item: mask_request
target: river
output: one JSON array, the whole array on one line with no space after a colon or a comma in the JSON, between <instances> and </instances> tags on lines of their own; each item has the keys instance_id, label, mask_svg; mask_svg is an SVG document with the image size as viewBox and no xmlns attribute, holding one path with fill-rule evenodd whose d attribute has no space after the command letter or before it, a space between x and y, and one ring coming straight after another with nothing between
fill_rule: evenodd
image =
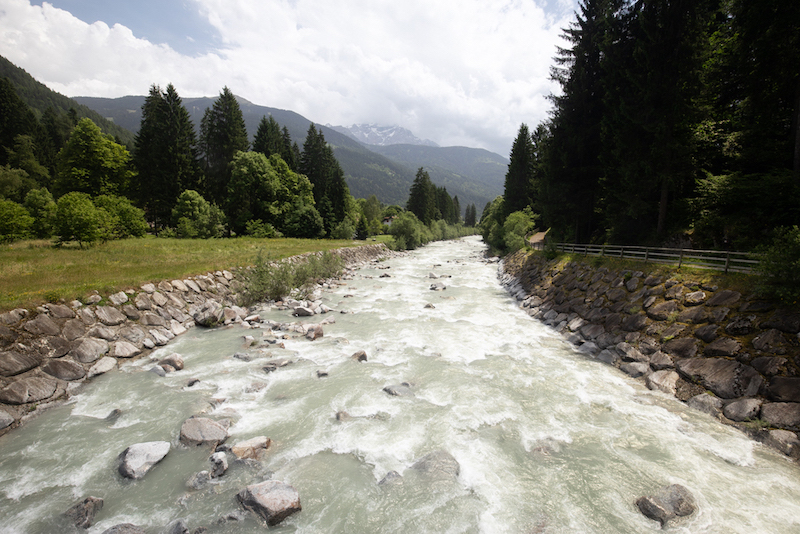
<instances>
[{"instance_id":1,"label":"river","mask_svg":"<svg viewBox=\"0 0 800 534\"><path fill-rule=\"evenodd\" d=\"M556 333L528 317L498 284L497 265L482 261L483 244L475 237L451 242L441 242L361 270L343 285L323 293L324 302L339 313L314 316L311 323L333 316L335 323L324 325L324 337L314 341L290 335L282 348L245 347L245 334L261 340L262 330L194 328L155 353L156 358L176 352L184 357L185 369L162 377L147 371L154 364L146 357L93 380L66 404L48 411L0 439L0 530L5 533L83 532L64 519L63 511L90 494L106 501L89 532L98 534L117 523L134 523L155 534L180 517L189 527L224 533L258 532L268 528L249 513L218 522L240 510L234 495L247 485L272 477L295 486L304 508L270 531L292 533L620 533L661 531L659 524L641 515L633 501L673 482L686 486L697 499L698 512L669 526L671 533L787 533L800 531L800 469L782 455L606 365L579 354ZM200 491L187 489L186 482L197 471L210 468L207 447L185 448L178 443L180 425L189 416L200 414L231 420L229 444L263 434L274 440L259 469L233 463L224 476ZM171 441L172 451L141 480L123 479L116 471L116 457L130 444L158 440ZM461 465L457 479L431 481L409 467L419 458L438 449L448 451ZM394 397L382 391L386 385L408 383L414 396ZM293 363L267 374L262 367L272 358L290 358ZM286 311L264 310L261 316L283 322L296 321ZM389 470L403 474L402 483L378 485ZM350 356L361 349L367 352L367 362L354 361ZM433 282L444 282L445 291L430 291ZM237 352L251 355L250 362L232 357ZM122 412L116 420L105 419L115 408ZM351 418L340 421L334 416L344 410Z\"/></svg>"}]
</instances>

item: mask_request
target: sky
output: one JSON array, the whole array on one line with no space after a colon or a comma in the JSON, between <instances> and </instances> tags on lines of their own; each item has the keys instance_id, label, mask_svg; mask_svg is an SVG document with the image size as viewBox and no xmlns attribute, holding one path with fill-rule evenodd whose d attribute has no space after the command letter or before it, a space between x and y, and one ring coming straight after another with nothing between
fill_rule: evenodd
<instances>
[{"instance_id":1,"label":"sky","mask_svg":"<svg viewBox=\"0 0 800 534\"><path fill-rule=\"evenodd\" d=\"M577 0L205 0L0 0L0 54L55 91L70 96L116 97L147 94L151 85L173 84L181 97L217 96L225 85L235 94L259 105L292 110L319 124L346 125L366 123L401 126L440 145L484 148L507 157L521 122L532 128L545 119L551 106L546 96L559 90L548 77L557 46L566 46L560 35L574 18Z\"/></svg>"}]
</instances>

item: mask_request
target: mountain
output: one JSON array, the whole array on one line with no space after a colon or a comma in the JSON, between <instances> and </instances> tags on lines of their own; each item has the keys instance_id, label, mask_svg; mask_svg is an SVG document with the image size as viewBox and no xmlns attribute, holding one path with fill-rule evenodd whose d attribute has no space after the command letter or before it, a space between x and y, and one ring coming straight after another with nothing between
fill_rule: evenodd
<instances>
[{"instance_id":1,"label":"mountain","mask_svg":"<svg viewBox=\"0 0 800 534\"><path fill-rule=\"evenodd\" d=\"M401 144L418 145L437 147L440 146L431 140L417 138L411 131L396 125L390 126L380 126L376 124L354 124L350 127L325 125L356 140L364 144L382 146Z\"/></svg>"},{"instance_id":2,"label":"mountain","mask_svg":"<svg viewBox=\"0 0 800 534\"><path fill-rule=\"evenodd\" d=\"M374 193L382 203L405 205L417 169L422 166L428 171L434 184L447 187L450 196L458 195L461 206L473 203L480 209L490 200L502 193L507 160L498 155L484 150L459 147L446 148L414 145L392 145L383 147L363 144L331 127L316 125L325 135L344 171L352 195L357 198L365 198ZM114 99L78 96L74 100L95 110L104 117L133 132L138 131L145 96L128 96ZM311 121L292 111L257 105L237 96L251 141L262 117L272 115L281 126L286 126L291 136L301 147ZM183 103L197 129L206 108L212 107L215 97L183 98Z\"/></svg>"},{"instance_id":3,"label":"mountain","mask_svg":"<svg viewBox=\"0 0 800 534\"><path fill-rule=\"evenodd\" d=\"M423 167L428 173L435 184L446 187L451 195L459 195L460 205L465 206L465 198L471 198L467 203L475 203L479 210L489 201L502 194L504 189L505 176L509 162L506 158L487 150L464 147L436 147L399 144L386 146L372 146L370 149L396 162L415 168Z\"/></svg>"},{"instance_id":4,"label":"mountain","mask_svg":"<svg viewBox=\"0 0 800 534\"><path fill-rule=\"evenodd\" d=\"M8 78L15 88L18 95L34 112L39 119L49 106L57 111L66 113L71 109L75 109L78 118L90 118L103 132L118 138L126 145L132 146L134 137L131 129L123 127L108 120L89 107L82 105L67 97L50 89L33 78L29 73L13 64L4 57L0 56L0 77Z\"/></svg>"}]
</instances>

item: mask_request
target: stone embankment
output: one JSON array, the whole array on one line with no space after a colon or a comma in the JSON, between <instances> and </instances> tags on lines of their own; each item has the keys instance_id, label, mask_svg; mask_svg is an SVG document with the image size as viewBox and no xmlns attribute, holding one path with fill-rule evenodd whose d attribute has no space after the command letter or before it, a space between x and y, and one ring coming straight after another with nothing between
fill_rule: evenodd
<instances>
[{"instance_id":1,"label":"stone embankment","mask_svg":"<svg viewBox=\"0 0 800 534\"><path fill-rule=\"evenodd\" d=\"M54 403L66 399L85 381L116 368L120 362L144 356L196 325L209 326L242 322L247 319L249 312L237 306L237 282L235 274L226 270L183 279L150 283L103 297L95 292L81 302L46 304L34 310L18 309L0 314L0 435L19 425L22 421ZM333 250L348 267L387 255L389 251L383 244Z\"/></svg>"},{"instance_id":2,"label":"stone embankment","mask_svg":"<svg viewBox=\"0 0 800 534\"><path fill-rule=\"evenodd\" d=\"M655 274L595 267L583 262L548 261L543 255L521 251L506 258L501 267L502 282L530 316L558 330L584 354L617 367L631 376L643 379L650 389L663 391L735 427L795 458L800 457L800 345L800 312L785 309L751 295L702 283L683 276L665 278Z\"/></svg>"}]
</instances>

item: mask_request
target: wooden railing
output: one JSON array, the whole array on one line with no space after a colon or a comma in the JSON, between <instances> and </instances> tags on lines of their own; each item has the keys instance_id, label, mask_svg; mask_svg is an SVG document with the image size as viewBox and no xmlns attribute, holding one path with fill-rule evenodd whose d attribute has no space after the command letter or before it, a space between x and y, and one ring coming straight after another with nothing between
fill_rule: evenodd
<instances>
[{"instance_id":1,"label":"wooden railing","mask_svg":"<svg viewBox=\"0 0 800 534\"><path fill-rule=\"evenodd\" d=\"M740 252L646 247L636 246L590 245L562 243L537 243L536 248L541 249L547 246L553 247L558 251L576 254L635 260L637 261L668 264L675 264L679 267L686 266L703 269L710 269L724 272L751 273L759 262L755 254Z\"/></svg>"}]
</instances>

